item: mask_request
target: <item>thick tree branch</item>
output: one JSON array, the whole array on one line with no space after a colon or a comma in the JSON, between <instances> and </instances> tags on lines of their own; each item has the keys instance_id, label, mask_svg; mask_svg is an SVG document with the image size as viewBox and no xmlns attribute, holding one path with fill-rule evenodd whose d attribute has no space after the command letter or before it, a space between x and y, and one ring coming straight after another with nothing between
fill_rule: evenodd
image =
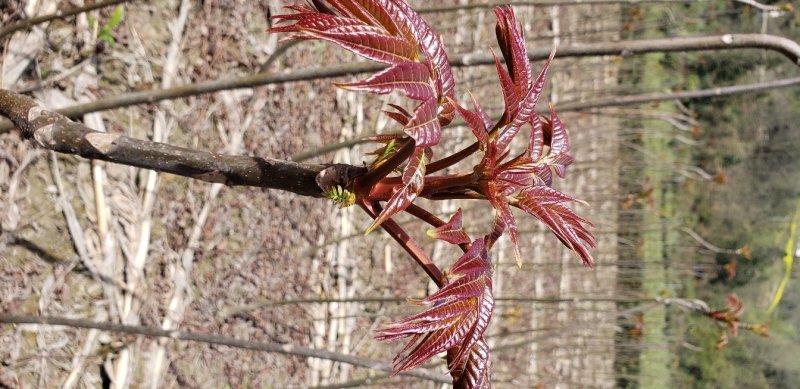
<instances>
[{"instance_id":1,"label":"thick tree branch","mask_svg":"<svg viewBox=\"0 0 800 389\"><path fill-rule=\"evenodd\" d=\"M357 63L299 70L284 74L275 74L264 72L248 76L208 81L161 90L150 90L127 93L57 110L72 119L88 113L140 104L215 92L228 89L247 88L265 85L337 77L378 71L383 68L380 64L363 62ZM750 48L771 50L783 54L795 65L800 65L800 45L789 39L778 36L763 34L725 34L727 35L696 37L682 37L583 44L559 47L556 58L619 55L624 56L656 52L697 51ZM450 61L453 66L457 67L494 64L493 59L490 54L463 54L452 56ZM530 50L529 55L530 60L543 60L549 56L550 48L543 47ZM0 134L12 128L13 124L3 120L0 124Z\"/></svg>"},{"instance_id":2,"label":"thick tree branch","mask_svg":"<svg viewBox=\"0 0 800 389\"><path fill-rule=\"evenodd\" d=\"M169 173L209 182L220 183L233 186L250 186L284 190L305 196L322 197L323 193L316 180L321 171L334 171L338 176L329 180L334 183L343 182L365 172L363 167L333 165L334 169L322 165L304 164L267 158L226 155L178 147L166 144L95 131L60 114L43 108L30 98L0 88L0 114L8 117L22 130L24 137L33 138L39 146L62 153L75 154L91 159L96 159Z\"/></svg>"},{"instance_id":3,"label":"thick tree branch","mask_svg":"<svg viewBox=\"0 0 800 389\"><path fill-rule=\"evenodd\" d=\"M112 332L163 338L220 345L250 350L324 359L380 371L393 372L391 365L387 363L381 363L331 351L314 349L295 345L269 342L256 342L217 335L171 330L165 330L153 327L137 326L59 317L30 316L22 315L18 316L0 313L0 323L17 324L35 324L78 328L95 329ZM439 383L450 383L449 379L441 373L436 373L420 369L399 373L401 375L419 378Z\"/></svg>"},{"instance_id":4,"label":"thick tree branch","mask_svg":"<svg viewBox=\"0 0 800 389\"><path fill-rule=\"evenodd\" d=\"M0 28L0 39L14 32L34 26L43 23L58 19L62 19L82 13L126 2L130 0L106 0L65 10L60 10L53 14L43 15L29 18L9 25L4 27Z\"/></svg>"}]
</instances>

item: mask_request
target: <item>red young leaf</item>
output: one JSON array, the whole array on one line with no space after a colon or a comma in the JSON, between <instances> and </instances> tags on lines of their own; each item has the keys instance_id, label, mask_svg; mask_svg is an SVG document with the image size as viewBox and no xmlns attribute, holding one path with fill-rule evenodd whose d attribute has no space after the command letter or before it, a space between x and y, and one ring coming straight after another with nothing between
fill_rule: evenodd
<instances>
[{"instance_id":1,"label":"red young leaf","mask_svg":"<svg viewBox=\"0 0 800 389\"><path fill-rule=\"evenodd\" d=\"M380 3L391 3L395 5L400 12L398 15L403 15L411 26L415 36L421 47L436 78L440 96L453 98L455 85L449 61L440 38L420 16L413 9L405 0L385 0Z\"/></svg>"},{"instance_id":2,"label":"red young leaf","mask_svg":"<svg viewBox=\"0 0 800 389\"><path fill-rule=\"evenodd\" d=\"M550 228L553 232L566 246L580 257L585 265L592 266L594 261L588 248L594 248L596 244L595 239L586 227L593 225L568 208L563 203L578 201L575 199L547 186L532 186L524 190L516 197L517 201L516 206L537 218Z\"/></svg>"},{"instance_id":3,"label":"red young leaf","mask_svg":"<svg viewBox=\"0 0 800 389\"><path fill-rule=\"evenodd\" d=\"M554 107L551 106L550 128L550 150L545 162L551 166L559 177L564 178L566 174L566 169L574 160L568 153L570 149L570 145L566 128L558 117Z\"/></svg>"},{"instance_id":4,"label":"red young leaf","mask_svg":"<svg viewBox=\"0 0 800 389\"><path fill-rule=\"evenodd\" d=\"M461 371L471 374L488 374L488 369L483 368L478 364L486 362L488 351L483 343L483 335L488 326L494 306L490 265L488 253L482 239L472 242L471 248L458 259L451 269L450 276L459 276L435 293L416 303L433 307L425 311L386 325L377 331L379 341L410 338L409 342L392 362L396 373L414 368L424 363L436 354L456 348L449 358L451 372ZM476 377L471 379L478 382L488 381L488 377Z\"/></svg>"},{"instance_id":5,"label":"red young leaf","mask_svg":"<svg viewBox=\"0 0 800 389\"><path fill-rule=\"evenodd\" d=\"M497 220L500 220L508 231L514 251L516 263L518 267L521 267L522 262L522 258L517 239L517 228L516 221L512 213L508 202L504 201L498 203L499 207L496 207L497 215Z\"/></svg>"},{"instance_id":6,"label":"red young leaf","mask_svg":"<svg viewBox=\"0 0 800 389\"><path fill-rule=\"evenodd\" d=\"M417 147L426 148L437 144L441 138L441 126L437 116L438 102L434 99L429 99L424 102L415 109L414 115L403 130L414 140Z\"/></svg>"},{"instance_id":7,"label":"red young leaf","mask_svg":"<svg viewBox=\"0 0 800 389\"><path fill-rule=\"evenodd\" d=\"M404 135L400 134L378 134L376 135L369 136L362 138L364 139L373 141L378 143L382 143L386 144L392 141L399 141L405 139L405 140L409 139Z\"/></svg>"},{"instance_id":8,"label":"red young leaf","mask_svg":"<svg viewBox=\"0 0 800 389\"><path fill-rule=\"evenodd\" d=\"M406 209L416 198L423 188L426 165L425 149L417 147L410 158L402 176L402 181L403 185L395 191L388 201L385 207L374 221L367 229L365 235L370 232L394 215Z\"/></svg>"},{"instance_id":9,"label":"red young leaf","mask_svg":"<svg viewBox=\"0 0 800 389\"><path fill-rule=\"evenodd\" d=\"M521 29L517 30L517 23L513 9L509 6L495 8L494 11L498 21L495 30L497 38L499 44L509 72L517 87L519 96L524 96L529 88L531 77L531 70L529 61L527 57L527 50L525 44L525 39Z\"/></svg>"},{"instance_id":10,"label":"red young leaf","mask_svg":"<svg viewBox=\"0 0 800 389\"><path fill-rule=\"evenodd\" d=\"M476 389L491 389L489 367L490 369L489 356L489 346L482 337L472 348L464 367L454 366L448 366L454 379L453 386ZM459 350L451 349L453 354ZM450 350L447 355L451 354Z\"/></svg>"},{"instance_id":11,"label":"red young leaf","mask_svg":"<svg viewBox=\"0 0 800 389\"><path fill-rule=\"evenodd\" d=\"M394 35L400 35L400 28L393 22L391 17L385 13L383 9L379 7L370 7L371 2L348 1L328 0L332 7L345 16L354 19L360 20L372 26L381 27L385 29ZM319 0L315 0L314 3L320 11L327 12L320 9L320 5L324 6L325 1ZM327 13L334 13L329 9Z\"/></svg>"},{"instance_id":12,"label":"red young leaf","mask_svg":"<svg viewBox=\"0 0 800 389\"><path fill-rule=\"evenodd\" d=\"M302 33L313 39L320 39L334 43L356 54L381 63L394 64L412 60L417 54L417 48L401 38L390 35L385 31L377 27L365 25L356 20L324 14L310 13L300 13L291 16L297 19L295 25L276 27L268 30L275 33L286 32ZM299 39L293 35L292 39ZM287 20L284 16L281 20Z\"/></svg>"},{"instance_id":13,"label":"red young leaf","mask_svg":"<svg viewBox=\"0 0 800 389\"><path fill-rule=\"evenodd\" d=\"M498 150L505 151L508 146L523 125L527 124L532 120L539 97L544 87L548 68L556 51L553 49L548 60L545 64L537 79L530 88L524 91L526 93L522 99L518 104L518 108L512 117L508 117L511 121L505 128L501 129L497 141Z\"/></svg>"},{"instance_id":14,"label":"red young leaf","mask_svg":"<svg viewBox=\"0 0 800 389\"><path fill-rule=\"evenodd\" d=\"M736 337L738 334L738 329L740 325L740 318L744 311L744 302L734 294L728 294L726 297L727 305L727 309L709 312L709 316L714 319L726 324L729 332L731 336Z\"/></svg>"},{"instance_id":15,"label":"red young leaf","mask_svg":"<svg viewBox=\"0 0 800 389\"><path fill-rule=\"evenodd\" d=\"M356 91L366 91L378 94L386 94L391 92L396 89L402 90L410 98L417 100L426 101L435 97L433 86L430 84L431 76L427 66L416 62L403 62L378 73L363 81L351 83L341 83L336 85L345 89Z\"/></svg>"},{"instance_id":16,"label":"red young leaf","mask_svg":"<svg viewBox=\"0 0 800 389\"><path fill-rule=\"evenodd\" d=\"M543 124L540 115L534 111L531 118L531 132L528 145L526 149L526 153L531 160L538 161L542 155L544 144Z\"/></svg>"},{"instance_id":17,"label":"red young leaf","mask_svg":"<svg viewBox=\"0 0 800 389\"><path fill-rule=\"evenodd\" d=\"M408 124L412 116L403 108L397 105L393 104L387 104L398 112L386 111L382 111L388 116L404 126Z\"/></svg>"},{"instance_id":18,"label":"red young leaf","mask_svg":"<svg viewBox=\"0 0 800 389\"><path fill-rule=\"evenodd\" d=\"M427 235L432 238L443 240L452 244L461 244L468 243L471 241L469 237L462 228L462 210L459 208L455 214L450 219L447 223L439 227L427 231Z\"/></svg>"},{"instance_id":19,"label":"red young leaf","mask_svg":"<svg viewBox=\"0 0 800 389\"><path fill-rule=\"evenodd\" d=\"M475 113L459 105L461 104L453 103L456 109L465 121L478 141L479 145L483 148L485 147L488 141L488 132L491 126L491 119L477 102L472 94L470 94L475 109Z\"/></svg>"},{"instance_id":20,"label":"red young leaf","mask_svg":"<svg viewBox=\"0 0 800 389\"><path fill-rule=\"evenodd\" d=\"M363 81L341 85L345 88L380 93L387 93L395 89L403 90L412 99L424 101L415 109L415 117L405 130L416 141L418 147L429 147L437 144L441 136L441 125L447 124L452 120L455 109L450 101L454 96L454 82L449 62L440 38L420 16L403 0L313 0L314 9L308 6L293 6L287 7L297 13L273 16L279 21L288 24L272 28L268 31L296 33L288 39L319 39L332 42L350 51L375 61L395 65ZM401 119L397 114L390 114L395 119Z\"/></svg>"},{"instance_id":21,"label":"red young leaf","mask_svg":"<svg viewBox=\"0 0 800 389\"><path fill-rule=\"evenodd\" d=\"M491 51L494 58L497 72L499 77L505 105L505 109L504 118L508 121L515 115L518 108L520 98L513 80L493 50Z\"/></svg>"},{"instance_id":22,"label":"red young leaf","mask_svg":"<svg viewBox=\"0 0 800 389\"><path fill-rule=\"evenodd\" d=\"M543 163L536 166L534 170L535 175L534 180L534 185L542 185L549 186L553 183L552 171L551 167L547 163Z\"/></svg>"},{"instance_id":23,"label":"red young leaf","mask_svg":"<svg viewBox=\"0 0 800 389\"><path fill-rule=\"evenodd\" d=\"M588 249L595 246L594 238L587 228L590 224L563 204L575 200L551 188L553 171L563 179L567 167L574 161L570 155L567 131L554 109L550 118L538 116L535 107L544 87L549 66L556 51L553 51L536 79L533 80L522 33L511 8L495 9L498 20L496 30L501 49L506 60L507 70L495 55L495 63L500 80L506 109L496 134L489 135L481 162L473 170L480 175L478 182L481 194L485 195L497 212L493 231L486 236L486 245L491 246L506 229L513 245L518 265L522 259L517 240L516 221L510 209L511 204L535 216L548 225L562 242L581 257L586 264L592 264L592 259ZM509 145L523 126L531 125L531 134L526 150L517 156L509 159ZM459 111L474 133L481 128L478 114L458 106ZM475 134L481 143L480 133Z\"/></svg>"},{"instance_id":24,"label":"red young leaf","mask_svg":"<svg viewBox=\"0 0 800 389\"><path fill-rule=\"evenodd\" d=\"M486 132L490 131L493 126L493 122L490 116L486 112L479 104L473 95L470 92L470 97L472 101L475 111L480 119L483 121L484 127Z\"/></svg>"}]
</instances>

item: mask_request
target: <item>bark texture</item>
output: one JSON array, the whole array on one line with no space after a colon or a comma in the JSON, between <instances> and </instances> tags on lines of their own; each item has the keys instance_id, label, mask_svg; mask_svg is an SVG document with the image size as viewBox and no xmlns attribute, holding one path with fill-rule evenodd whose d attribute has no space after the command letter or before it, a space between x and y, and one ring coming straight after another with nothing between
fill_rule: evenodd
<instances>
[{"instance_id":1,"label":"bark texture","mask_svg":"<svg viewBox=\"0 0 800 389\"><path fill-rule=\"evenodd\" d=\"M231 186L250 186L283 190L304 196L323 197L323 190L317 183L317 175L321 172L334 172L337 176L327 182L346 184L346 181L363 173L364 168L346 165L331 165L304 164L268 158L228 155L196 150L114 134L99 132L71 120L62 114L46 109L27 97L5 90L0 90L0 114L7 117L22 130L24 137L34 139L39 146L56 152L79 155L88 159L101 160L174 174L208 182L225 184Z\"/></svg>"}]
</instances>

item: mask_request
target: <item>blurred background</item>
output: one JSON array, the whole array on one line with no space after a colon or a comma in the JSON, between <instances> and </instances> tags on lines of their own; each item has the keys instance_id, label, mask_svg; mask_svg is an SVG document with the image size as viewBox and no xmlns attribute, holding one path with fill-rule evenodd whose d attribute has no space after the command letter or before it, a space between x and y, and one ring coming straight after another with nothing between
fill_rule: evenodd
<instances>
[{"instance_id":1,"label":"blurred background","mask_svg":"<svg viewBox=\"0 0 800 389\"><path fill-rule=\"evenodd\" d=\"M800 89L769 87L771 82L797 78L798 66L777 52L741 49L555 59L541 108L552 102L569 128L575 162L555 187L590 204L576 210L595 224L597 266L588 269L535 219L517 213L524 261L518 269L507 237L494 248L494 293L498 300L488 338L492 351L494 387L639 387L790 388L800 383L800 323L796 225L800 217L800 93ZM254 188L232 188L44 151L12 129L0 130L0 308L2 314L54 316L220 335L250 342L298 345L387 364L403 345L375 341L371 332L381 324L419 311L404 299L429 294L435 287L388 235L377 231L362 239L370 220L357 208L339 208L332 202ZM30 93L52 109L105 100L116 96L265 72L279 75L363 60L318 41L286 46L264 31L288 1L127 1L1 36L2 88ZM0 325L0 387L106 387L410 388L443 386L413 377L398 377L334 360L69 327ZM390 103L408 103L398 95L370 96L340 90L331 85L358 75L265 85L107 109L79 116L91 128L203 150L323 163L361 164L376 146L357 142L361 137L400 129L379 112ZM629 40L749 33L774 34L798 40L800 19L791 1L578 1L513 1L530 49ZM470 0L412 3L441 35L450 54L484 54L495 47L493 2ZM464 103L469 90L494 117L504 107L493 65L456 68L456 95ZM0 24L5 27L24 19L84 5L82 0L0 0ZM475 235L487 232L495 215L487 205L466 201L422 202L444 219L462 207L467 231ZM404 214L396 219L421 241L437 264L446 269L459 255L456 249L424 237L427 227ZM473 142L468 128L451 126L435 151L439 157ZM725 96L675 99L673 94L750 84ZM445 374L442 361L434 360L425 368ZM647 96L636 104L622 104L624 96ZM470 160L451 171L470 171Z\"/></svg>"}]
</instances>

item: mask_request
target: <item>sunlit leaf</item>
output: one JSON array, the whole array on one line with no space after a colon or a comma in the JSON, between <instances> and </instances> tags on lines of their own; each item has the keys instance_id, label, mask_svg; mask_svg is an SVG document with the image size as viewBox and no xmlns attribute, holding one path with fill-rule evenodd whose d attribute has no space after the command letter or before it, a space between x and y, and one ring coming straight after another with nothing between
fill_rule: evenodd
<instances>
[{"instance_id":1,"label":"sunlit leaf","mask_svg":"<svg viewBox=\"0 0 800 389\"><path fill-rule=\"evenodd\" d=\"M458 103L454 104L457 111L469 127L482 148L484 148L488 141L488 132L491 125L491 120L482 108L478 104L474 97L470 93L475 111L474 112L462 107Z\"/></svg>"},{"instance_id":2,"label":"sunlit leaf","mask_svg":"<svg viewBox=\"0 0 800 389\"><path fill-rule=\"evenodd\" d=\"M415 110L414 115L403 130L415 141L417 147L430 147L437 144L441 138L441 127L437 116L438 102L433 99L429 99L418 106Z\"/></svg>"},{"instance_id":3,"label":"sunlit leaf","mask_svg":"<svg viewBox=\"0 0 800 389\"><path fill-rule=\"evenodd\" d=\"M448 58L440 38L413 8L407 4L405 0L383 0L382 3L392 3L398 8L407 19L431 67L437 82L439 92L441 96L453 97L455 84Z\"/></svg>"},{"instance_id":4,"label":"sunlit leaf","mask_svg":"<svg viewBox=\"0 0 800 389\"><path fill-rule=\"evenodd\" d=\"M496 36L508 69L508 72L516 85L518 90L518 95L524 96L529 88L531 77L531 70L530 63L527 57L527 50L525 44L525 39L520 26L519 30L513 9L509 6L502 6L494 9L494 11L498 21L495 28Z\"/></svg>"},{"instance_id":5,"label":"sunlit leaf","mask_svg":"<svg viewBox=\"0 0 800 389\"><path fill-rule=\"evenodd\" d=\"M436 354L450 350L449 365L451 372L462 372L456 379L461 379L464 374L471 374L475 377L465 377L477 382L488 382L486 363L488 359L488 351L482 337L488 326L494 306L490 265L488 253L482 239L472 242L471 248L459 258L451 268L449 273L454 279L435 293L415 303L432 307L425 311L386 325L376 331L378 340L390 340L410 338L408 343L392 362L396 373L411 369L424 363Z\"/></svg>"},{"instance_id":6,"label":"sunlit leaf","mask_svg":"<svg viewBox=\"0 0 800 389\"><path fill-rule=\"evenodd\" d=\"M470 238L462 228L462 210L459 208L455 214L450 219L447 223L439 227L427 231L427 235L432 238L443 240L452 244L462 244L470 242Z\"/></svg>"},{"instance_id":7,"label":"sunlit leaf","mask_svg":"<svg viewBox=\"0 0 800 389\"><path fill-rule=\"evenodd\" d=\"M423 101L433 99L435 91L430 83L431 77L428 67L422 64L414 62L403 62L378 73L363 81L351 83L341 83L336 85L346 89L356 91L365 91L378 94L386 94L391 92L396 89L402 91L410 98Z\"/></svg>"},{"instance_id":8,"label":"sunlit leaf","mask_svg":"<svg viewBox=\"0 0 800 389\"><path fill-rule=\"evenodd\" d=\"M441 126L449 123L456 112L451 100L454 96L454 81L448 59L440 38L420 16L403 0L313 0L311 6L301 5L286 7L296 13L273 16L279 25L267 31L279 33L293 33L288 39L319 39L334 43L356 54L378 62L395 65L363 81L340 85L345 88L383 94L396 89L404 91L410 98L423 101L415 110L415 114L405 129L416 141L418 147L429 147L437 144L441 136ZM392 112L389 116L401 122L402 117Z\"/></svg>"},{"instance_id":9,"label":"sunlit leaf","mask_svg":"<svg viewBox=\"0 0 800 389\"><path fill-rule=\"evenodd\" d=\"M416 198L423 188L424 178L426 170L426 163L425 149L417 147L411 156L402 176L402 186L396 189L381 212L367 229L367 234L379 226L385 221L394 215L406 209Z\"/></svg>"},{"instance_id":10,"label":"sunlit leaf","mask_svg":"<svg viewBox=\"0 0 800 389\"><path fill-rule=\"evenodd\" d=\"M473 345L464 366L456 366L448 365L454 380L454 387L460 387L476 389L491 389L490 376L489 347L485 340L482 338ZM458 350L453 350L447 354L455 354Z\"/></svg>"},{"instance_id":11,"label":"sunlit leaf","mask_svg":"<svg viewBox=\"0 0 800 389\"><path fill-rule=\"evenodd\" d=\"M356 54L381 63L393 64L405 62L416 56L417 48L401 38L390 35L386 31L374 26L365 25L357 20L339 17L332 15L313 13L292 14L295 21L294 25L274 27L268 31L275 33L284 33L289 32L306 34L308 38L319 39L334 43ZM293 35L292 39L299 39ZM281 20L287 20L284 16Z\"/></svg>"},{"instance_id":12,"label":"sunlit leaf","mask_svg":"<svg viewBox=\"0 0 800 389\"><path fill-rule=\"evenodd\" d=\"M507 121L516 114L519 103L519 96L515 85L511 77L506 69L492 49L492 54L494 58L496 68L500 81L501 90L502 92L505 105L505 113L504 115Z\"/></svg>"},{"instance_id":13,"label":"sunlit leaf","mask_svg":"<svg viewBox=\"0 0 800 389\"><path fill-rule=\"evenodd\" d=\"M397 105L393 104L387 104L396 110L396 112L384 110L384 113L391 118L404 126L408 124L412 116L412 115L403 108Z\"/></svg>"},{"instance_id":14,"label":"sunlit leaf","mask_svg":"<svg viewBox=\"0 0 800 389\"><path fill-rule=\"evenodd\" d=\"M526 152L529 158L534 161L538 161L543 152L544 144L543 124L540 115L534 111L531 117L531 132L528 145L526 149Z\"/></svg>"},{"instance_id":15,"label":"sunlit leaf","mask_svg":"<svg viewBox=\"0 0 800 389\"><path fill-rule=\"evenodd\" d=\"M516 197L517 201L516 206L537 218L550 228L553 233L571 250L575 252L582 260L584 264L589 266L593 265L594 261L589 249L595 247L596 243L594 237L586 227L592 225L565 205L565 203L577 201L577 200L565 194L547 186L540 185L527 188Z\"/></svg>"},{"instance_id":16,"label":"sunlit leaf","mask_svg":"<svg viewBox=\"0 0 800 389\"><path fill-rule=\"evenodd\" d=\"M526 93L517 104L517 109L513 116L509 116L510 122L501 130L497 140L497 146L499 150L505 150L519 131L522 126L530 123L535 113L535 108L539 97L544 87L548 68L556 51L553 50L549 58L543 67L537 79L530 88L524 91Z\"/></svg>"}]
</instances>

